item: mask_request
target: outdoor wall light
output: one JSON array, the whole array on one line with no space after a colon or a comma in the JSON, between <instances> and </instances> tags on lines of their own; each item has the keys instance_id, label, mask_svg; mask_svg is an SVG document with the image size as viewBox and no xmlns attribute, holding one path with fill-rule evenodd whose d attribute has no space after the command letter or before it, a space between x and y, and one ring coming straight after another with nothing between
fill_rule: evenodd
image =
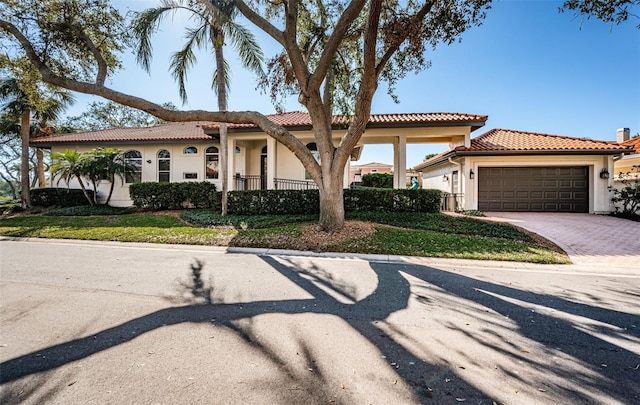
<instances>
[{"instance_id":1,"label":"outdoor wall light","mask_svg":"<svg viewBox=\"0 0 640 405\"><path fill-rule=\"evenodd\" d=\"M469 173L469 177L470 179L474 179L475 178L475 174L473 170L471 169Z\"/></svg>"},{"instance_id":2,"label":"outdoor wall light","mask_svg":"<svg viewBox=\"0 0 640 405\"><path fill-rule=\"evenodd\" d=\"M604 179L608 179L609 177L609 173L607 169L605 168L603 168L600 173L600 178Z\"/></svg>"},{"instance_id":3,"label":"outdoor wall light","mask_svg":"<svg viewBox=\"0 0 640 405\"><path fill-rule=\"evenodd\" d=\"M149 165L150 164L152 163L152 159L151 161L150 159L146 161Z\"/></svg>"},{"instance_id":4,"label":"outdoor wall light","mask_svg":"<svg viewBox=\"0 0 640 405\"><path fill-rule=\"evenodd\" d=\"M444 182L448 182L448 176L445 174L444 173L442 180Z\"/></svg>"}]
</instances>

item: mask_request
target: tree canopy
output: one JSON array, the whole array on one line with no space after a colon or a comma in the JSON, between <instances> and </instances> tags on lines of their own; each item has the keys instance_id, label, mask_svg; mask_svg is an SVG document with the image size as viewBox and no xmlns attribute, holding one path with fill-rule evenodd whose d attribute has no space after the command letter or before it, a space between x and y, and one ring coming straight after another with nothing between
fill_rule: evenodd
<instances>
[{"instance_id":1,"label":"tree canopy","mask_svg":"<svg viewBox=\"0 0 640 405\"><path fill-rule=\"evenodd\" d=\"M594 17L606 23L610 23L619 24L626 21L631 17L640 20L640 15L635 13L640 13L640 0L567 0L560 9L561 11L568 10L572 11L578 16L583 16L587 18ZM637 28L640 29L640 23L638 23Z\"/></svg>"}]
</instances>

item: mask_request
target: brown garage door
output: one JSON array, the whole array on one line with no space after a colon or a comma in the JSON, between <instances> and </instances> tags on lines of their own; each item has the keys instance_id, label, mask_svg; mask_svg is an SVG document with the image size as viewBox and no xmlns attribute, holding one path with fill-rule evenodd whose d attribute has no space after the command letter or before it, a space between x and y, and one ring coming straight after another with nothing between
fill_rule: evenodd
<instances>
[{"instance_id":1,"label":"brown garage door","mask_svg":"<svg viewBox=\"0 0 640 405\"><path fill-rule=\"evenodd\" d=\"M478 210L483 211L522 211L545 212L588 212L588 167L480 167L478 175Z\"/></svg>"}]
</instances>

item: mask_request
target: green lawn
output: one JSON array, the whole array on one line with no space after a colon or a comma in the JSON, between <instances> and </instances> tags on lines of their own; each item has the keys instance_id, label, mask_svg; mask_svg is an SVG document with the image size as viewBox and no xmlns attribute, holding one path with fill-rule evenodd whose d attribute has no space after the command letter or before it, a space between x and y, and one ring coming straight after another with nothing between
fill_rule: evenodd
<instances>
[{"instance_id":1,"label":"green lawn","mask_svg":"<svg viewBox=\"0 0 640 405\"><path fill-rule=\"evenodd\" d=\"M207 210L190 210L181 212L181 219L174 215L144 214L73 216L23 216L0 219L0 235L10 236L114 241L281 248L286 249L299 247L298 240L308 227L318 221L316 216L234 216L222 217ZM554 250L548 242L532 236L508 224L492 223L468 217L453 217L441 214L423 214L349 213L347 219L372 222L375 230L370 235L352 235L339 241L319 245L314 250L324 251L495 260L543 263L569 263L567 256Z\"/></svg>"}]
</instances>

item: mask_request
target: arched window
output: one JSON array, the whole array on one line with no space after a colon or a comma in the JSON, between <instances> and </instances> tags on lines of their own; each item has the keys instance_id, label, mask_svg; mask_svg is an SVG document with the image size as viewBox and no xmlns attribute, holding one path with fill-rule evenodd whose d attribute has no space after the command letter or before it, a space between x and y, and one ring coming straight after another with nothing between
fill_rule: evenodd
<instances>
[{"instance_id":1,"label":"arched window","mask_svg":"<svg viewBox=\"0 0 640 405\"><path fill-rule=\"evenodd\" d=\"M170 182L170 165L171 167L170 152L164 149L159 151L157 155L158 163L157 169L158 171L158 182Z\"/></svg>"},{"instance_id":2,"label":"arched window","mask_svg":"<svg viewBox=\"0 0 640 405\"><path fill-rule=\"evenodd\" d=\"M130 150L125 153L124 157L127 164L131 166L133 170L125 175L125 183L137 183L141 182L142 166L142 155L140 151L134 150Z\"/></svg>"},{"instance_id":3,"label":"arched window","mask_svg":"<svg viewBox=\"0 0 640 405\"><path fill-rule=\"evenodd\" d=\"M306 145L306 146L309 150L317 162L320 163L320 157L319 153L317 149L317 143L313 142ZM305 179L307 180L311 180L312 178L311 176L305 168Z\"/></svg>"},{"instance_id":4,"label":"arched window","mask_svg":"<svg viewBox=\"0 0 640 405\"><path fill-rule=\"evenodd\" d=\"M219 173L219 151L217 147L210 146L206 149L205 154L205 179L218 179Z\"/></svg>"},{"instance_id":5,"label":"arched window","mask_svg":"<svg viewBox=\"0 0 640 405\"><path fill-rule=\"evenodd\" d=\"M193 146L188 146L187 148L186 146L183 152L185 154L193 155L198 153L198 151L197 147Z\"/></svg>"}]
</instances>

